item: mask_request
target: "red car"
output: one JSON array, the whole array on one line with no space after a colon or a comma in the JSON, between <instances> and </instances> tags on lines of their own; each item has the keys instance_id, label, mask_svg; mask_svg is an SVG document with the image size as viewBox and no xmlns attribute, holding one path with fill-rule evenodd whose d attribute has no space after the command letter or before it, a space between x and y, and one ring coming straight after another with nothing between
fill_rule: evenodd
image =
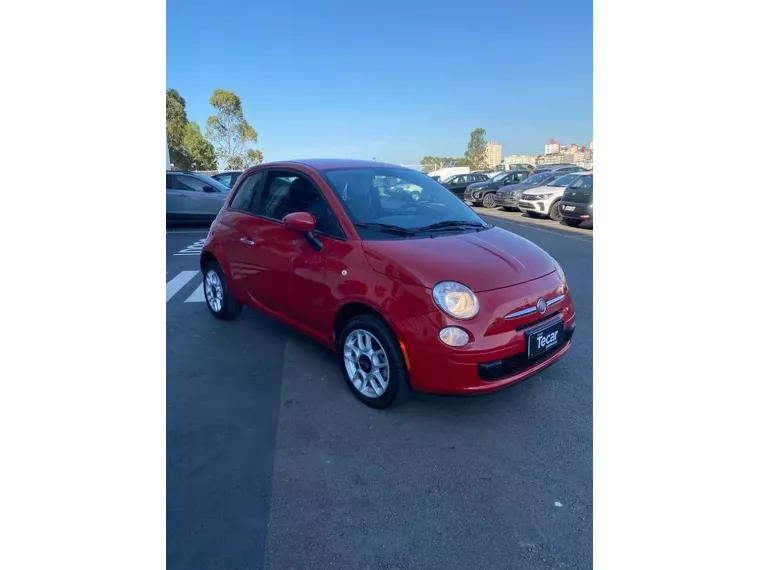
<instances>
[{"instance_id":1,"label":"red car","mask_svg":"<svg viewBox=\"0 0 759 570\"><path fill-rule=\"evenodd\" d=\"M211 227L200 260L206 298L211 314L220 319L235 319L243 306L253 307L294 327L340 355L343 374L351 391L362 402L374 408L386 408L409 390L444 394L470 394L490 392L518 382L548 367L568 352L575 327L575 311L563 271L552 257L528 240L487 223L447 189L419 171L371 161L318 159L263 164L249 169L238 180Z\"/></svg>"}]
</instances>

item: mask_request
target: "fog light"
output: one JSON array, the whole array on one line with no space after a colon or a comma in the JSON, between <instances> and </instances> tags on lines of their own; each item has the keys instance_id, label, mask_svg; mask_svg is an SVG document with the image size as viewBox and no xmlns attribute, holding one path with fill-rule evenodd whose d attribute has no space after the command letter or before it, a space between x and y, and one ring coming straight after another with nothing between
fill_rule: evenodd
<instances>
[{"instance_id":1,"label":"fog light","mask_svg":"<svg viewBox=\"0 0 759 570\"><path fill-rule=\"evenodd\" d=\"M442 329L439 334L439 338L444 344L455 347L463 346L469 342L469 336L467 332L460 328L451 326Z\"/></svg>"}]
</instances>

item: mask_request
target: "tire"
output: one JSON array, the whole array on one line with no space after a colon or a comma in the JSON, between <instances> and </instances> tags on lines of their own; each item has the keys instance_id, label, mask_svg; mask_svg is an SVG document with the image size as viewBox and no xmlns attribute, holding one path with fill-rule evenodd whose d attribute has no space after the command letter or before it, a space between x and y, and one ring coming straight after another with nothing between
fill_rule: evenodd
<instances>
[{"instance_id":1,"label":"tire","mask_svg":"<svg viewBox=\"0 0 759 570\"><path fill-rule=\"evenodd\" d=\"M211 261L203 270L203 289L207 307L213 316L220 320L233 320L238 317L242 309L242 305L236 300L232 296L228 289L224 275L220 265L215 261ZM220 299L220 303L213 302Z\"/></svg>"},{"instance_id":2,"label":"tire","mask_svg":"<svg viewBox=\"0 0 759 570\"><path fill-rule=\"evenodd\" d=\"M341 331L338 346L338 355L341 360L341 369L345 380L353 395L364 404L375 409L383 409L403 401L407 398L410 391L408 376L404 358L394 333L383 320L371 314L360 314L350 319ZM376 374L387 381L384 385L378 381ZM386 367L377 369L377 365L384 363ZM359 386L354 383L351 373L353 373ZM385 356L381 356L378 349L382 350ZM376 395L378 391L376 387L380 387L380 395ZM372 351L376 356L368 356ZM386 376L382 371L387 370Z\"/></svg>"},{"instance_id":3,"label":"tire","mask_svg":"<svg viewBox=\"0 0 759 570\"><path fill-rule=\"evenodd\" d=\"M560 206L561 200L556 200L551 206L549 210L549 215L550 219L554 221L559 222L563 219L563 217L560 212Z\"/></svg>"},{"instance_id":4,"label":"tire","mask_svg":"<svg viewBox=\"0 0 759 570\"><path fill-rule=\"evenodd\" d=\"M492 209L496 207L495 198L495 194L493 193L489 193L484 196L482 202L483 206L488 209Z\"/></svg>"},{"instance_id":5,"label":"tire","mask_svg":"<svg viewBox=\"0 0 759 570\"><path fill-rule=\"evenodd\" d=\"M574 219L563 218L561 223L567 225L571 227L578 227L582 222L582 220Z\"/></svg>"}]
</instances>

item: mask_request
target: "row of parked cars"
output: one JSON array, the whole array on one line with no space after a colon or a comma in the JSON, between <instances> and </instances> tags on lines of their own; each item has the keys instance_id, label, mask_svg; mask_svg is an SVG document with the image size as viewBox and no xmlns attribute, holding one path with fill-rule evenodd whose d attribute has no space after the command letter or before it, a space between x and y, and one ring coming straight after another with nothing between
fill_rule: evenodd
<instances>
[{"instance_id":1,"label":"row of parked cars","mask_svg":"<svg viewBox=\"0 0 759 570\"><path fill-rule=\"evenodd\" d=\"M575 227L586 221L592 221L592 172L575 165L561 164L538 167L531 171L521 168L504 171L481 171L451 176L440 183L461 200L471 205L510 210L518 210L531 217L546 217ZM167 220L180 220L194 222L209 222L213 220L226 199L229 191L244 171L240 170L230 170L220 172L211 177L192 172L178 171L167 171ZM383 191L390 193L402 192L409 194L412 200L418 201L422 195L421 187L393 180L383 187Z\"/></svg>"},{"instance_id":2,"label":"row of parked cars","mask_svg":"<svg viewBox=\"0 0 759 570\"><path fill-rule=\"evenodd\" d=\"M577 165L565 164L541 166L533 170L511 170L500 172L491 176L486 173L482 174L484 180L475 180L476 173L468 175L471 182L465 185L465 175L454 176L441 182L446 188L472 206L483 206L488 209L499 208L507 210L518 210L530 217L544 217L572 226L578 226L585 221L592 221L592 205L593 173Z\"/></svg>"}]
</instances>

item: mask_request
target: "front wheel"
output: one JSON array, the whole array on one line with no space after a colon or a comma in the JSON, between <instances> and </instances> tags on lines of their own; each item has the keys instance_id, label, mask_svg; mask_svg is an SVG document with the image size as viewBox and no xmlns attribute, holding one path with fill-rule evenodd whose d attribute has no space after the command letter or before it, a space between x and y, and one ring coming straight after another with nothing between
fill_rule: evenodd
<instances>
[{"instance_id":1,"label":"front wheel","mask_svg":"<svg viewBox=\"0 0 759 570\"><path fill-rule=\"evenodd\" d=\"M549 211L549 216L551 220L559 222L562 220L562 216L560 212L560 205L561 201L558 200L552 204Z\"/></svg>"},{"instance_id":2,"label":"front wheel","mask_svg":"<svg viewBox=\"0 0 759 570\"><path fill-rule=\"evenodd\" d=\"M369 314L362 314L351 319L342 330L338 346L340 355L343 360L342 371L349 388L356 398L369 407L380 409L388 407L406 397L408 393L408 375L403 355L395 335L387 324L376 316Z\"/></svg>"},{"instance_id":3,"label":"front wheel","mask_svg":"<svg viewBox=\"0 0 759 570\"><path fill-rule=\"evenodd\" d=\"M495 194L493 193L489 193L491 194L486 194L483 198L483 206L488 209L492 209L496 207L495 198Z\"/></svg>"},{"instance_id":4,"label":"front wheel","mask_svg":"<svg viewBox=\"0 0 759 570\"><path fill-rule=\"evenodd\" d=\"M222 269L218 263L214 261L206 266L203 270L203 287L207 306L215 318L222 320L234 320L240 313L243 307L232 296L227 286Z\"/></svg>"}]
</instances>

